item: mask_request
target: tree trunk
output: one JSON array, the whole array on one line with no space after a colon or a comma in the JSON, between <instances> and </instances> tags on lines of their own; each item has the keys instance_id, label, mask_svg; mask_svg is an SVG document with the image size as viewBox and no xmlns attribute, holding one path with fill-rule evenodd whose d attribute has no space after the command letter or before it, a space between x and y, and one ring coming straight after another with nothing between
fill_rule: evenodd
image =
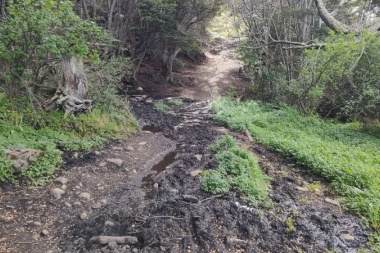
<instances>
[{"instance_id":1,"label":"tree trunk","mask_svg":"<svg viewBox=\"0 0 380 253\"><path fill-rule=\"evenodd\" d=\"M66 57L62 59L61 66L61 81L59 85L55 95L47 104L49 110L56 108L63 109L66 115L76 114L90 111L92 106L92 101L85 99L88 93L87 80L84 71L82 62L73 57Z\"/></svg>"},{"instance_id":2,"label":"tree trunk","mask_svg":"<svg viewBox=\"0 0 380 253\"><path fill-rule=\"evenodd\" d=\"M181 49L179 46L175 45L171 46L166 46L163 53L162 72L167 82L173 83L173 73L172 68L173 70L173 64L176 57L181 50Z\"/></svg>"},{"instance_id":3,"label":"tree trunk","mask_svg":"<svg viewBox=\"0 0 380 253\"><path fill-rule=\"evenodd\" d=\"M351 28L337 20L329 13L324 4L323 0L315 0L315 3L319 13L319 15L326 25L331 29L335 31L340 31L345 33L354 32L354 29Z\"/></svg>"}]
</instances>

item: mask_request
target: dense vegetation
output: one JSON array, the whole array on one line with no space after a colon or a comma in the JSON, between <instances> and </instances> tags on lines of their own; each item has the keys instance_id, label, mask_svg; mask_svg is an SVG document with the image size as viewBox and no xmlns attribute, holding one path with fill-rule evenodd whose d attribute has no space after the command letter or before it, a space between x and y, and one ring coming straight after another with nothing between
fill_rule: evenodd
<instances>
[{"instance_id":1,"label":"dense vegetation","mask_svg":"<svg viewBox=\"0 0 380 253\"><path fill-rule=\"evenodd\" d=\"M331 121L325 121L315 116L303 116L295 110L288 107L279 108L253 101L237 102L227 98L216 101L213 105L213 109L216 113L215 118L218 122L225 124L234 130L243 131L247 129L258 142L288 157L293 158L300 164L305 165L318 174L331 181L332 188L343 197L342 204L347 208L365 217L367 223L376 231L380 231L380 155L379 151L380 143L379 131L363 130L359 123L350 123L344 124Z\"/></svg>"}]
</instances>

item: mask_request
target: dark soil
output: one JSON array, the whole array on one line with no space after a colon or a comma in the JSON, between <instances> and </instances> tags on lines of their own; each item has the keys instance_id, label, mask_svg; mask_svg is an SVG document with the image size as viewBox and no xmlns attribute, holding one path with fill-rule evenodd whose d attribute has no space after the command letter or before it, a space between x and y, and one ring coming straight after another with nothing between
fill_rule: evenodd
<instances>
[{"instance_id":1,"label":"dark soil","mask_svg":"<svg viewBox=\"0 0 380 253\"><path fill-rule=\"evenodd\" d=\"M341 209L335 197L331 195L327 182L315 176L308 170L255 143L250 142L248 137L239 133L231 133L227 129L212 122L208 102L183 99L184 103L168 114L153 110L153 104L158 101L169 102L164 96L166 90L161 90L162 94L159 99L144 95L130 97L133 112L140 121L142 131L128 140L111 143L101 151L81 154L71 154L66 157L66 164L60 173L68 179L66 192L59 201L51 195L50 190L61 185L54 182L43 187L31 189L25 186L4 188L0 198L0 252L137 252L149 253L164 252L310 252L356 252L367 247L367 231L362 228L358 218ZM202 191L199 173L206 169L214 169L216 165L207 147L223 134L231 134L259 158L262 169L273 178L269 198L260 207L250 207L235 193L214 196ZM116 236L136 236L139 240L137 245L102 245L90 243L90 238L101 235ZM105 161L110 158L123 160L123 164L119 166ZM87 200L78 197L83 192L91 193L91 198ZM50 233L44 237L39 234L44 228ZM85 212L89 218L83 220L78 216ZM72 204L79 201L81 205L69 207L65 202ZM316 182L320 182L320 187L307 187ZM96 203L101 203L101 208L92 208ZM34 225L35 220L42 224Z\"/></svg>"}]
</instances>

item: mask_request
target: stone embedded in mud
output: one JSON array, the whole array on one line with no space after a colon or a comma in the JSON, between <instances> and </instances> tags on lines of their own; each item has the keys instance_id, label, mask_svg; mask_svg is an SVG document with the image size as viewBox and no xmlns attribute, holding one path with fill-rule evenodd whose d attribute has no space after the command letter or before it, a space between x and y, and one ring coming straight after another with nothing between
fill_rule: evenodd
<instances>
[{"instance_id":1,"label":"stone embedded in mud","mask_svg":"<svg viewBox=\"0 0 380 253\"><path fill-rule=\"evenodd\" d=\"M124 162L120 159L107 159L107 161L116 165L120 167L123 163Z\"/></svg>"},{"instance_id":2,"label":"stone embedded in mud","mask_svg":"<svg viewBox=\"0 0 380 253\"><path fill-rule=\"evenodd\" d=\"M106 221L105 224L105 226L111 226L111 227L116 225L114 223L110 221Z\"/></svg>"},{"instance_id":3,"label":"stone embedded in mud","mask_svg":"<svg viewBox=\"0 0 380 253\"><path fill-rule=\"evenodd\" d=\"M143 146L147 144L147 142L139 142L138 144L139 146Z\"/></svg>"},{"instance_id":4,"label":"stone embedded in mud","mask_svg":"<svg viewBox=\"0 0 380 253\"><path fill-rule=\"evenodd\" d=\"M108 248L112 250L116 249L118 245L117 244L115 241L110 241L108 244Z\"/></svg>"},{"instance_id":5,"label":"stone embedded in mud","mask_svg":"<svg viewBox=\"0 0 380 253\"><path fill-rule=\"evenodd\" d=\"M55 182L58 182L62 184L62 185L66 185L68 181L68 179L64 177L59 177L55 179Z\"/></svg>"},{"instance_id":6,"label":"stone embedded in mud","mask_svg":"<svg viewBox=\"0 0 380 253\"><path fill-rule=\"evenodd\" d=\"M340 237L342 240L351 241L355 240L355 237L351 236L353 235L347 234L342 234Z\"/></svg>"},{"instance_id":7,"label":"stone embedded in mud","mask_svg":"<svg viewBox=\"0 0 380 253\"><path fill-rule=\"evenodd\" d=\"M94 151L94 154L98 156L101 155L101 152L98 151Z\"/></svg>"},{"instance_id":8,"label":"stone embedded in mud","mask_svg":"<svg viewBox=\"0 0 380 253\"><path fill-rule=\"evenodd\" d=\"M297 186L296 189L303 192L308 192L309 190L309 189L305 187L301 187Z\"/></svg>"},{"instance_id":9,"label":"stone embedded in mud","mask_svg":"<svg viewBox=\"0 0 380 253\"><path fill-rule=\"evenodd\" d=\"M72 206L70 203L66 202L64 203L66 207L71 208Z\"/></svg>"},{"instance_id":10,"label":"stone embedded in mud","mask_svg":"<svg viewBox=\"0 0 380 253\"><path fill-rule=\"evenodd\" d=\"M130 146L129 146L124 149L127 151L134 151L134 148Z\"/></svg>"},{"instance_id":11,"label":"stone embedded in mud","mask_svg":"<svg viewBox=\"0 0 380 253\"><path fill-rule=\"evenodd\" d=\"M82 193L78 196L81 198L87 199L85 200L89 201L91 199L91 195L89 193L85 192Z\"/></svg>"},{"instance_id":12,"label":"stone embedded in mud","mask_svg":"<svg viewBox=\"0 0 380 253\"><path fill-rule=\"evenodd\" d=\"M45 229L41 231L41 235L44 236L45 236L49 235L49 231Z\"/></svg>"},{"instance_id":13,"label":"stone embedded in mud","mask_svg":"<svg viewBox=\"0 0 380 253\"><path fill-rule=\"evenodd\" d=\"M82 212L80 215L80 219L83 220L89 219L88 218L88 216L86 212Z\"/></svg>"},{"instance_id":14,"label":"stone embedded in mud","mask_svg":"<svg viewBox=\"0 0 380 253\"><path fill-rule=\"evenodd\" d=\"M183 195L183 199L188 202L193 203L198 203L199 201L200 200L196 197L191 195Z\"/></svg>"},{"instance_id":15,"label":"stone embedded in mud","mask_svg":"<svg viewBox=\"0 0 380 253\"><path fill-rule=\"evenodd\" d=\"M101 244L103 245L108 244L111 242L115 242L118 244L137 244L138 242L138 238L134 236L99 236L95 237L92 237L89 242Z\"/></svg>"},{"instance_id":16,"label":"stone embedded in mud","mask_svg":"<svg viewBox=\"0 0 380 253\"><path fill-rule=\"evenodd\" d=\"M94 209L98 209L101 208L102 204L101 206L101 203L97 202L99 203L96 203L90 206Z\"/></svg>"},{"instance_id":17,"label":"stone embedded in mud","mask_svg":"<svg viewBox=\"0 0 380 253\"><path fill-rule=\"evenodd\" d=\"M51 190L52 195L57 199L61 199L62 195L66 192L65 191L59 188L55 188Z\"/></svg>"},{"instance_id":18,"label":"stone embedded in mud","mask_svg":"<svg viewBox=\"0 0 380 253\"><path fill-rule=\"evenodd\" d=\"M159 186L158 183L154 183L153 186L155 189L158 189Z\"/></svg>"},{"instance_id":19,"label":"stone embedded in mud","mask_svg":"<svg viewBox=\"0 0 380 253\"><path fill-rule=\"evenodd\" d=\"M67 185L62 185L61 188L62 190L66 190L67 189Z\"/></svg>"},{"instance_id":20,"label":"stone embedded in mud","mask_svg":"<svg viewBox=\"0 0 380 253\"><path fill-rule=\"evenodd\" d=\"M199 161L201 161L203 157L203 155L202 154L199 154L195 155L195 158Z\"/></svg>"},{"instance_id":21,"label":"stone embedded in mud","mask_svg":"<svg viewBox=\"0 0 380 253\"><path fill-rule=\"evenodd\" d=\"M191 176L194 177L200 174L201 172L202 174L202 170L198 169L199 170L195 170L190 173Z\"/></svg>"},{"instance_id":22,"label":"stone embedded in mud","mask_svg":"<svg viewBox=\"0 0 380 253\"><path fill-rule=\"evenodd\" d=\"M106 165L106 163L105 162L101 162L99 165L99 167L105 167Z\"/></svg>"}]
</instances>

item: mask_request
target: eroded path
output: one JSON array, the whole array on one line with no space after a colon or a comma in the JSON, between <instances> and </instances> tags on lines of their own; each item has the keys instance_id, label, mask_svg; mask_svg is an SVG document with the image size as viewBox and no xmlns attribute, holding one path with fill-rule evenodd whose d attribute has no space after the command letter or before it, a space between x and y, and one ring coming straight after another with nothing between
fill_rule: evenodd
<instances>
[{"instance_id":1,"label":"eroded path","mask_svg":"<svg viewBox=\"0 0 380 253\"><path fill-rule=\"evenodd\" d=\"M302 252L357 252L361 248L366 248L367 233L361 227L358 219L341 209L324 182L293 162L252 142L244 135L232 132L212 122L208 100L231 85L229 77L238 79L237 84L243 83L238 75L239 62L222 57L231 53L228 45L211 59L197 69L185 73L187 79L196 80L192 88L188 86L176 88L184 103L169 113L157 112L152 105L168 99L155 99L147 95L130 97L134 113L140 121L141 131L129 140L111 143L104 149L82 154L67 154L65 167L58 176L64 177L68 182L53 182L41 188L31 189L24 187L3 186L0 202L0 252L101 252L146 253L169 252ZM235 193L213 196L201 190L200 175L202 170L216 168L213 156L206 148L220 136L227 133L232 135L259 157L261 168L273 178L271 186L270 200L266 206L254 208L248 207ZM130 236L132 241L99 244L89 241L94 236ZM58 188L66 192L58 200L51 191ZM321 182L320 187L309 187L317 181ZM183 97L199 99L194 101Z\"/></svg>"}]
</instances>

